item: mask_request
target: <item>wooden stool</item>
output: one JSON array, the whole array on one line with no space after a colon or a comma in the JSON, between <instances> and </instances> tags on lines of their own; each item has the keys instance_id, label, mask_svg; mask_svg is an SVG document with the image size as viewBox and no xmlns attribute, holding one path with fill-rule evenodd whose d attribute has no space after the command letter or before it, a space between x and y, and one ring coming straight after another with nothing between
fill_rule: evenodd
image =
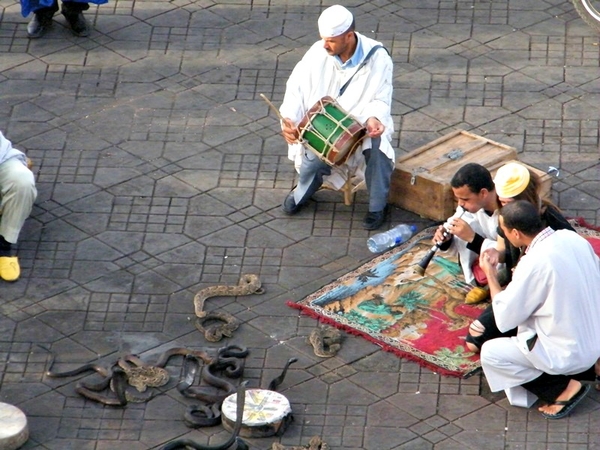
<instances>
[{"instance_id":1,"label":"wooden stool","mask_svg":"<svg viewBox=\"0 0 600 450\"><path fill-rule=\"evenodd\" d=\"M342 172L345 179L345 183L342 187L338 189L333 186L325 181L323 184L322 189L327 189L342 192L344 196L344 203L346 206L350 206L353 204L356 192L366 189L366 184L365 180L356 177L354 172L348 166L344 166L344 170Z\"/></svg>"}]
</instances>

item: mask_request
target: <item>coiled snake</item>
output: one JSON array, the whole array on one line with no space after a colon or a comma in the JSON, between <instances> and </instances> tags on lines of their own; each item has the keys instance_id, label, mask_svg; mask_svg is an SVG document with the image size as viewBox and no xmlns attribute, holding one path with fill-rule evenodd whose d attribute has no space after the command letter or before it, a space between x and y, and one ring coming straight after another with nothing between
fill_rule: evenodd
<instances>
[{"instance_id":1,"label":"coiled snake","mask_svg":"<svg viewBox=\"0 0 600 450\"><path fill-rule=\"evenodd\" d=\"M237 285L220 285L207 287L199 291L194 298L194 305L196 318L195 325L198 330L204 334L206 340L213 342L217 342L221 340L223 336L232 337L234 331L239 327L240 323L235 317L226 312L208 312L204 310L204 303L208 298L220 296L243 296L255 294L262 294L266 291L261 287L259 276L252 274L246 274L241 277Z\"/></svg>"},{"instance_id":2,"label":"coiled snake","mask_svg":"<svg viewBox=\"0 0 600 450\"><path fill-rule=\"evenodd\" d=\"M175 347L167 350L160 355L156 363L152 365L145 363L135 355L126 355L107 367L93 363L88 363L70 371L56 372L52 370L56 359L54 354L44 347L39 346L51 354L50 363L45 375L52 378L67 377L75 376L92 370L101 376L101 380L95 383L80 381L75 385L75 392L88 399L110 406L124 406L129 402L143 402L153 399L155 391L147 392L147 388L161 387L169 382L169 373L164 368L172 357L179 355L198 358L209 364L214 360L206 351L193 350L181 347ZM108 393L103 392L110 388Z\"/></svg>"},{"instance_id":3,"label":"coiled snake","mask_svg":"<svg viewBox=\"0 0 600 450\"><path fill-rule=\"evenodd\" d=\"M322 327L318 327L311 332L308 338L308 342L313 346L313 350L316 356L323 357L330 357L335 356L341 347L342 337L342 333L336 328L327 325Z\"/></svg>"}]
</instances>

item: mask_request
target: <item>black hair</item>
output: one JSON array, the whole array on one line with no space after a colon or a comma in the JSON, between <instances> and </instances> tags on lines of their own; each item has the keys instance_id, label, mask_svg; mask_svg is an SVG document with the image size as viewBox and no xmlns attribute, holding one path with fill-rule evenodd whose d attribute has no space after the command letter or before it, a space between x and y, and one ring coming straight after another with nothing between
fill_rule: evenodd
<instances>
[{"instance_id":1,"label":"black hair","mask_svg":"<svg viewBox=\"0 0 600 450\"><path fill-rule=\"evenodd\" d=\"M506 204L500 209L499 213L503 219L504 227L507 229L516 229L527 236L531 237L537 235L544 228L538 207L527 200L517 200Z\"/></svg>"},{"instance_id":2,"label":"black hair","mask_svg":"<svg viewBox=\"0 0 600 450\"><path fill-rule=\"evenodd\" d=\"M476 163L468 163L459 169L452 178L450 183L452 188L459 188L466 185L472 193L478 194L482 189L486 189L492 192L495 188L492 177L488 169L481 165Z\"/></svg>"}]
</instances>

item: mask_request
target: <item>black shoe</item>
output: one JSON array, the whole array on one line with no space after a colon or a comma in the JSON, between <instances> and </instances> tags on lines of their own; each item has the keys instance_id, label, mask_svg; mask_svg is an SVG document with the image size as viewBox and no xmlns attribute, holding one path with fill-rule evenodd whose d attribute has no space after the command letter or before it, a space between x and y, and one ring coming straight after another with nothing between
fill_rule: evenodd
<instances>
[{"instance_id":1,"label":"black shoe","mask_svg":"<svg viewBox=\"0 0 600 450\"><path fill-rule=\"evenodd\" d=\"M297 205L295 202L294 198L293 191L288 194L283 203L282 206L283 211L288 215L293 215L297 213L301 208L301 205Z\"/></svg>"},{"instance_id":2,"label":"black shoe","mask_svg":"<svg viewBox=\"0 0 600 450\"><path fill-rule=\"evenodd\" d=\"M74 35L80 37L85 37L89 36L89 29L86 21L84 17L82 12L66 11L63 7L62 13L65 18L69 24Z\"/></svg>"},{"instance_id":3,"label":"black shoe","mask_svg":"<svg viewBox=\"0 0 600 450\"><path fill-rule=\"evenodd\" d=\"M34 12L33 17L29 23L27 27L27 31L29 39L36 39L42 37L50 27L52 23L52 16L42 15Z\"/></svg>"},{"instance_id":4,"label":"black shoe","mask_svg":"<svg viewBox=\"0 0 600 450\"><path fill-rule=\"evenodd\" d=\"M376 212L368 212L363 221L363 228L367 230L374 230L378 229L382 226L386 219L388 209L387 206L383 210Z\"/></svg>"}]
</instances>

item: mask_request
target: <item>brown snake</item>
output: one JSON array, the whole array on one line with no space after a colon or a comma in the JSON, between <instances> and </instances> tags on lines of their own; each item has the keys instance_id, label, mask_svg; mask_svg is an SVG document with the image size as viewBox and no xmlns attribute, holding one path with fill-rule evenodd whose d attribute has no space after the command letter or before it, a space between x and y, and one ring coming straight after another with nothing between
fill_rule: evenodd
<instances>
[{"instance_id":1,"label":"brown snake","mask_svg":"<svg viewBox=\"0 0 600 450\"><path fill-rule=\"evenodd\" d=\"M262 294L266 291L261 287L261 282L257 275L251 274L246 274L241 277L237 285L220 285L207 287L199 291L194 298L194 305L196 318L195 325L198 330L204 334L206 340L213 342L219 342L224 336L232 337L234 331L239 327L240 323L234 316L226 312L208 312L204 310L204 306L205 302L208 298L220 296L243 296L255 294Z\"/></svg>"}]
</instances>

